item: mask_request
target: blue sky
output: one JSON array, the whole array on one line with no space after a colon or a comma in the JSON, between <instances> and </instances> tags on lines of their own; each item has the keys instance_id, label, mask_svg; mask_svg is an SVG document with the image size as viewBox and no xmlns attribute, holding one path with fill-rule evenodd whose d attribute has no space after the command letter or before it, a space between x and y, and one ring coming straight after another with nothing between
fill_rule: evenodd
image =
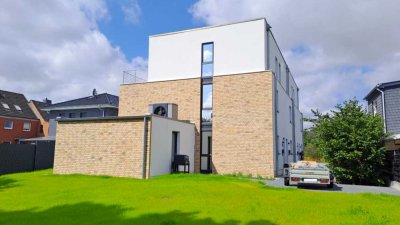
<instances>
[{"instance_id":1,"label":"blue sky","mask_svg":"<svg viewBox=\"0 0 400 225\"><path fill-rule=\"evenodd\" d=\"M192 0L191 1L167 0L169 1L150 0L142 1L138 1L141 11L138 23L133 23L125 20L125 16L121 8L123 1L107 1L108 6L111 19L107 20L102 20L99 24L99 30L106 35L113 45L119 46L125 55L129 58L140 56L148 59L148 36L163 33L193 28L206 25L205 23L198 21L196 23L189 12L189 8L196 2Z\"/></svg>"},{"instance_id":2,"label":"blue sky","mask_svg":"<svg viewBox=\"0 0 400 225\"><path fill-rule=\"evenodd\" d=\"M299 4L294 4L292 0L117 0L57 0L23 1L0 1L0 89L23 93L27 98L40 100L47 97L57 102L90 95L95 87L100 93L106 92L118 95L123 70L135 70L145 75L147 71L148 59L148 36L162 33L264 17L272 27L272 31L300 89L300 109L307 117L312 109L318 109L322 112L327 112L343 100L355 97L363 102L362 98L377 84L400 79L400 31L398 23L400 19L400 5L398 0L386 0L383 5L381 0L346 0L326 1L304 0Z\"/></svg>"}]
</instances>

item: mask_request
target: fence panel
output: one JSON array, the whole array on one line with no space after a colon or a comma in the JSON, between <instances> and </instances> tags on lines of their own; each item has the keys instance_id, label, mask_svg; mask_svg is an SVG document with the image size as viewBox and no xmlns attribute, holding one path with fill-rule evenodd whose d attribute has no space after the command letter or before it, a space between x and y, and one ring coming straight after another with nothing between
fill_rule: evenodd
<instances>
[{"instance_id":1,"label":"fence panel","mask_svg":"<svg viewBox=\"0 0 400 225\"><path fill-rule=\"evenodd\" d=\"M53 141L48 141L46 142L38 142L36 146L35 168L35 170L53 168L54 158L55 142Z\"/></svg>"},{"instance_id":2,"label":"fence panel","mask_svg":"<svg viewBox=\"0 0 400 225\"><path fill-rule=\"evenodd\" d=\"M12 173L33 171L43 169L53 168L54 159L55 141L41 141L36 143L36 145L28 144L0 144L0 175Z\"/></svg>"},{"instance_id":3,"label":"fence panel","mask_svg":"<svg viewBox=\"0 0 400 225\"><path fill-rule=\"evenodd\" d=\"M11 173L22 172L32 171L34 169L34 165L35 145L9 144L0 144L0 175L5 174Z\"/></svg>"}]
</instances>

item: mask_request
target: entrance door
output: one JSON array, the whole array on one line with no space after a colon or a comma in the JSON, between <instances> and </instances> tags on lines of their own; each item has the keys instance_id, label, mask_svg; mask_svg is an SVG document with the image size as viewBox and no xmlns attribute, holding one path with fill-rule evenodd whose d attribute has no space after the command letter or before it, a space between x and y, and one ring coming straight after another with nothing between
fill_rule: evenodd
<instances>
[{"instance_id":1,"label":"entrance door","mask_svg":"<svg viewBox=\"0 0 400 225\"><path fill-rule=\"evenodd\" d=\"M206 132L202 132L203 137L202 137L201 156L201 162L200 169L201 173L211 173L212 171L212 165L211 167L212 161L212 136L211 131L204 131Z\"/></svg>"}]
</instances>

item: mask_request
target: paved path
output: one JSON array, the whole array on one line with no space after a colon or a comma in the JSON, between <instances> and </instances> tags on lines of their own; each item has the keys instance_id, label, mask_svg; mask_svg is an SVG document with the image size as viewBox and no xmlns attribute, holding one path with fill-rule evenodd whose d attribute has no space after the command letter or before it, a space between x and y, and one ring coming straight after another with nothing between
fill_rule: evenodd
<instances>
[{"instance_id":1,"label":"paved path","mask_svg":"<svg viewBox=\"0 0 400 225\"><path fill-rule=\"evenodd\" d=\"M298 187L304 190L316 191L331 192L335 192L356 193L373 193L377 194L384 193L382 194L400 195L400 191L393 188L387 187L366 186L360 185L358 185L335 184L333 189L329 189L327 188L322 186L316 185L310 185ZM295 186L284 186L284 183L283 178L277 178L274 180L269 180L265 181L266 184L270 186L284 188L298 188Z\"/></svg>"}]
</instances>

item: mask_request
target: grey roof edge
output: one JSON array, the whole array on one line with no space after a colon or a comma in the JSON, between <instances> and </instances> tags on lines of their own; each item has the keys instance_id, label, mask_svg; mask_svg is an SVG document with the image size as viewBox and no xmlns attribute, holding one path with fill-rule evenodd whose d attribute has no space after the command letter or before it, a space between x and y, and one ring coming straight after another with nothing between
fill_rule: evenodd
<instances>
[{"instance_id":1,"label":"grey roof edge","mask_svg":"<svg viewBox=\"0 0 400 225\"><path fill-rule=\"evenodd\" d=\"M68 110L81 109L85 109L102 108L113 108L118 109L118 107L110 104L98 104L96 105L91 105L73 106L62 106L56 107L58 106L53 107L53 106L42 108L43 111L60 110Z\"/></svg>"},{"instance_id":2,"label":"grey roof edge","mask_svg":"<svg viewBox=\"0 0 400 225\"><path fill-rule=\"evenodd\" d=\"M382 83L377 84L363 99L366 100L368 100L374 93L377 89L378 88L380 88L385 89L385 88L397 85L400 85L400 80L396 81L394 81Z\"/></svg>"},{"instance_id":3,"label":"grey roof edge","mask_svg":"<svg viewBox=\"0 0 400 225\"><path fill-rule=\"evenodd\" d=\"M149 36L149 38L156 37L171 35L181 33L189 32L199 30L209 29L218 27L232 25L237 24L250 22L255 21L262 20L266 21L267 25L270 27L268 23L267 22L265 17L259 17L257 18L251 19L239 21L227 23L215 25L207 26L196 28L183 30L171 32L164 33L152 35Z\"/></svg>"},{"instance_id":4,"label":"grey roof edge","mask_svg":"<svg viewBox=\"0 0 400 225\"><path fill-rule=\"evenodd\" d=\"M86 99L91 97L93 96L86 96L84 97L78 98L65 101L52 104L52 106L57 106L57 105L66 103L73 102L79 100ZM110 94L106 92L99 94L97 94L97 96L101 95L105 95L107 100L109 101L109 97L107 96L111 96L119 98L119 96Z\"/></svg>"},{"instance_id":5,"label":"grey roof edge","mask_svg":"<svg viewBox=\"0 0 400 225\"><path fill-rule=\"evenodd\" d=\"M65 123L72 122L79 122L94 121L98 121L117 120L115 121L122 120L135 120L147 118L151 118L153 117L170 120L183 123L192 124L194 125L194 123L186 120L177 120L172 118L164 117L153 114L145 114L147 115L127 116L122 116L102 117L95 117L89 118L91 117L81 118L68 118L56 119L57 122Z\"/></svg>"}]
</instances>

